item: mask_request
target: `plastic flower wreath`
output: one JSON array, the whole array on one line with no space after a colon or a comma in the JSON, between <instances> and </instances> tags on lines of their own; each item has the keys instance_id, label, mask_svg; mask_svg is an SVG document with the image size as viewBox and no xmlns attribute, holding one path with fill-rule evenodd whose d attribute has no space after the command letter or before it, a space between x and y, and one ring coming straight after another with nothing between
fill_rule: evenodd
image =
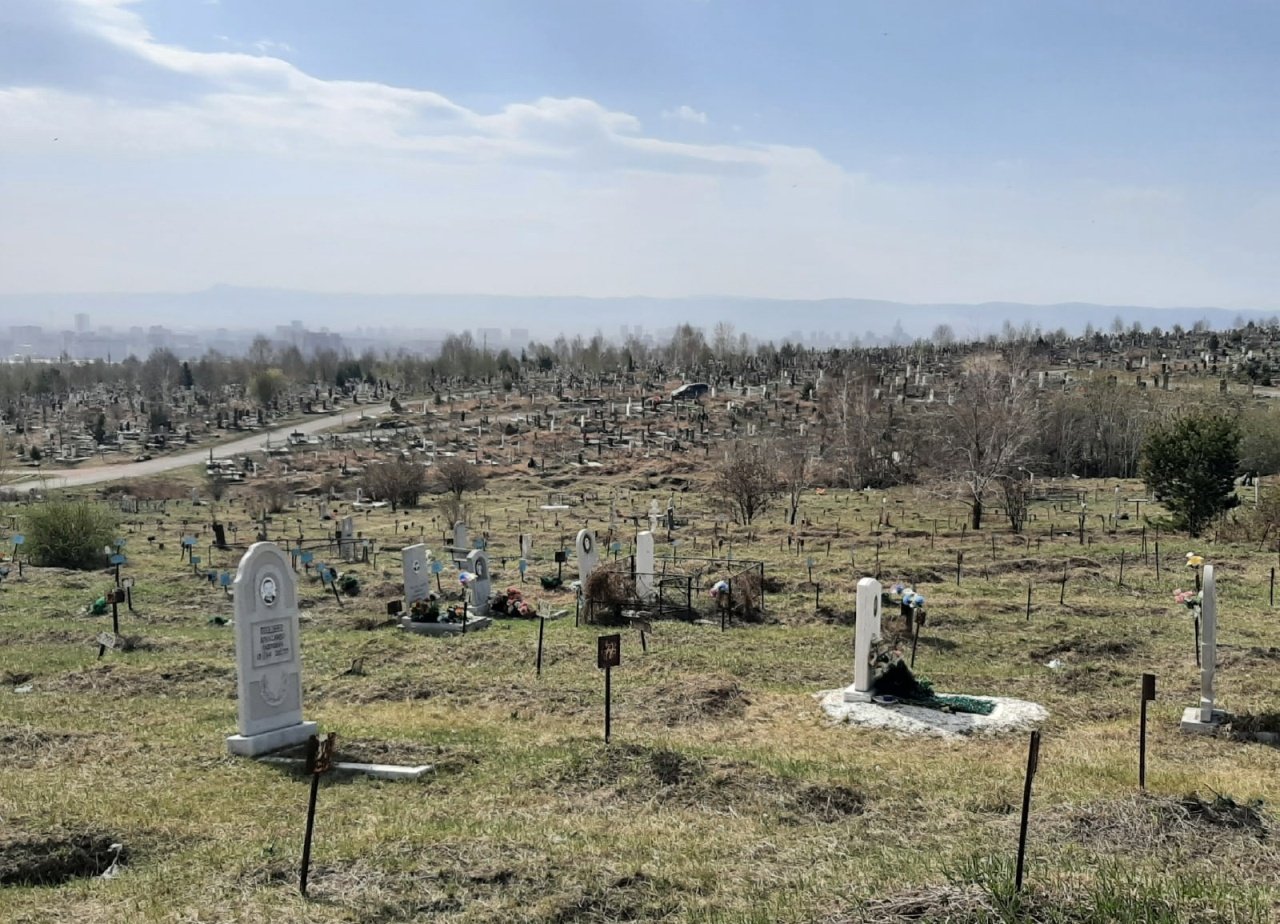
<instances>
[{"instance_id":1,"label":"plastic flower wreath","mask_svg":"<svg viewBox=\"0 0 1280 924\"><path fill-rule=\"evenodd\" d=\"M1186 562L1189 567L1199 567L1204 563L1203 557L1193 552L1188 552L1186 555Z\"/></svg>"}]
</instances>

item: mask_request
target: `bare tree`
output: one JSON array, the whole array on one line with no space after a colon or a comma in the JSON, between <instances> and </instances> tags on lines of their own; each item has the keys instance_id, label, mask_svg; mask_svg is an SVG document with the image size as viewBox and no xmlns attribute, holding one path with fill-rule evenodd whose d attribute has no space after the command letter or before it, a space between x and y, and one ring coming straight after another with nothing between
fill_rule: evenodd
<instances>
[{"instance_id":1,"label":"bare tree","mask_svg":"<svg viewBox=\"0 0 1280 924\"><path fill-rule=\"evenodd\" d=\"M1020 477L1021 473L1010 473L1000 477L999 482L1003 496L1005 512L1014 533L1021 533L1026 521L1031 498L1031 481L1027 478Z\"/></svg>"},{"instance_id":2,"label":"bare tree","mask_svg":"<svg viewBox=\"0 0 1280 924\"><path fill-rule=\"evenodd\" d=\"M433 489L440 493L449 494L460 501L467 492L479 490L484 485L484 480L478 469L461 456L454 456L438 462L433 469L431 479Z\"/></svg>"},{"instance_id":3,"label":"bare tree","mask_svg":"<svg viewBox=\"0 0 1280 924\"><path fill-rule=\"evenodd\" d=\"M780 491L775 458L767 444L735 442L713 473L712 491L729 505L737 522L747 526L760 514L765 511Z\"/></svg>"},{"instance_id":4,"label":"bare tree","mask_svg":"<svg viewBox=\"0 0 1280 924\"><path fill-rule=\"evenodd\" d=\"M387 501L395 512L401 507L415 507L426 486L426 471L421 465L402 458L368 464L362 476L362 488L376 499Z\"/></svg>"},{"instance_id":5,"label":"bare tree","mask_svg":"<svg viewBox=\"0 0 1280 924\"><path fill-rule=\"evenodd\" d=\"M800 500L803 493L809 486L812 469L810 452L807 445L802 441L790 442L780 453L780 466L781 482L787 494L789 507L788 521L793 527L797 519Z\"/></svg>"},{"instance_id":6,"label":"bare tree","mask_svg":"<svg viewBox=\"0 0 1280 924\"><path fill-rule=\"evenodd\" d=\"M1011 370L998 356L976 356L968 362L959 380L957 391L949 402L941 407L937 415L938 459L946 468L962 499L971 507L971 528L981 529L985 500L994 481L1014 472L1028 460L1032 443L1036 435L1039 411L1026 375Z\"/></svg>"}]
</instances>

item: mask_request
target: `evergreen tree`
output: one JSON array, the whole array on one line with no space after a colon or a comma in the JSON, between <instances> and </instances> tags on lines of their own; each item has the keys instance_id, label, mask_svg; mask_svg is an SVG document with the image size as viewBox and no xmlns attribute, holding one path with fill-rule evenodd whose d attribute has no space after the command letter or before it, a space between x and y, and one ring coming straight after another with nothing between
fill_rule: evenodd
<instances>
[{"instance_id":1,"label":"evergreen tree","mask_svg":"<svg viewBox=\"0 0 1280 924\"><path fill-rule=\"evenodd\" d=\"M1152 432L1144 444L1141 465L1141 476L1153 495L1171 511L1176 526L1197 537L1215 516L1239 504L1234 492L1234 483L1239 461L1240 430L1236 419L1204 413L1185 417Z\"/></svg>"}]
</instances>

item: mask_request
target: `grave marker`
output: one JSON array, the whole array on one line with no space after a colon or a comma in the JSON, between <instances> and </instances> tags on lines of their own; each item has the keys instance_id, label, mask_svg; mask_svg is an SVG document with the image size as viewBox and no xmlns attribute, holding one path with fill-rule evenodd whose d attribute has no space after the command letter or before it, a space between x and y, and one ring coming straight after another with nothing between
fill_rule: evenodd
<instances>
[{"instance_id":1,"label":"grave marker","mask_svg":"<svg viewBox=\"0 0 1280 924\"><path fill-rule=\"evenodd\" d=\"M655 595L654 581L655 569L654 538L652 531L645 531L637 534L635 560L635 577L637 593L640 600L646 602L651 602Z\"/></svg>"},{"instance_id":2,"label":"grave marker","mask_svg":"<svg viewBox=\"0 0 1280 924\"><path fill-rule=\"evenodd\" d=\"M585 588L588 581L598 564L598 554L595 548L595 539L589 530L583 529L578 532L575 546L580 584Z\"/></svg>"},{"instance_id":3,"label":"grave marker","mask_svg":"<svg viewBox=\"0 0 1280 924\"><path fill-rule=\"evenodd\" d=\"M301 654L295 577L283 552L273 543L261 542L253 544L240 562L234 582L238 709L238 734L226 738L229 752L248 757L302 743L316 732L316 724L302 720Z\"/></svg>"},{"instance_id":4,"label":"grave marker","mask_svg":"<svg viewBox=\"0 0 1280 924\"><path fill-rule=\"evenodd\" d=\"M1203 568L1203 578L1201 596L1200 664L1201 670L1201 694L1199 707L1190 707L1184 711L1181 727L1185 733L1215 734L1226 720L1226 713L1215 708L1214 682L1216 667L1216 583L1213 565L1205 564Z\"/></svg>"},{"instance_id":5,"label":"grave marker","mask_svg":"<svg viewBox=\"0 0 1280 924\"><path fill-rule=\"evenodd\" d=\"M402 569L405 601L410 608L416 601L425 600L429 597L430 575L428 564L429 552L424 544L414 544L403 549Z\"/></svg>"},{"instance_id":6,"label":"grave marker","mask_svg":"<svg viewBox=\"0 0 1280 924\"><path fill-rule=\"evenodd\" d=\"M844 691L844 702L871 702L874 679L872 661L874 643L881 637L881 615L882 587L879 581L873 578L863 578L858 582L856 594L856 606L854 683Z\"/></svg>"}]
</instances>

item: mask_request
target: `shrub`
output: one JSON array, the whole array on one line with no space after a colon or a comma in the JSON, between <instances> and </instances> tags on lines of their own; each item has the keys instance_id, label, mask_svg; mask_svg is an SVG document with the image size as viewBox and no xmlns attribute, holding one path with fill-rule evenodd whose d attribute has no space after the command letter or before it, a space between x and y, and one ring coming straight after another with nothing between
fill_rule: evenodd
<instances>
[{"instance_id":1,"label":"shrub","mask_svg":"<svg viewBox=\"0 0 1280 924\"><path fill-rule=\"evenodd\" d=\"M35 564L43 566L87 570L105 566L106 558L103 549L113 541L115 534L115 517L109 509L99 504L83 501L76 502L53 500L33 508L27 515L25 528L26 548Z\"/></svg>"}]
</instances>

